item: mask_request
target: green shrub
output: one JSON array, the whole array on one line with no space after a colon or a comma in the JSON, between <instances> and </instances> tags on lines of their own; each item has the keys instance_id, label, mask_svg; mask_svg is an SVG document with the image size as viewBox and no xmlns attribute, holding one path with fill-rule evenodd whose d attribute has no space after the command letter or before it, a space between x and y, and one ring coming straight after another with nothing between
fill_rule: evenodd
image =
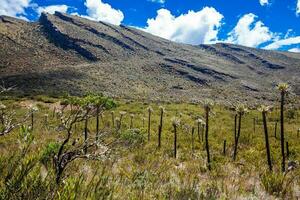
<instances>
[{"instance_id":1,"label":"green shrub","mask_svg":"<svg viewBox=\"0 0 300 200\"><path fill-rule=\"evenodd\" d=\"M124 145L133 146L137 146L141 145L145 142L145 138L143 132L139 129L130 129L122 133L121 134L121 140L126 144Z\"/></svg>"},{"instance_id":2,"label":"green shrub","mask_svg":"<svg viewBox=\"0 0 300 200\"><path fill-rule=\"evenodd\" d=\"M55 154L57 154L60 146L58 143L50 142L52 143L50 143L45 147L41 153L40 158L40 162L46 166L48 166L49 163Z\"/></svg>"},{"instance_id":3,"label":"green shrub","mask_svg":"<svg viewBox=\"0 0 300 200\"><path fill-rule=\"evenodd\" d=\"M284 178L285 178L284 174L271 172L268 171L261 175L260 179L263 186L268 193L272 195L280 196L284 190Z\"/></svg>"}]
</instances>

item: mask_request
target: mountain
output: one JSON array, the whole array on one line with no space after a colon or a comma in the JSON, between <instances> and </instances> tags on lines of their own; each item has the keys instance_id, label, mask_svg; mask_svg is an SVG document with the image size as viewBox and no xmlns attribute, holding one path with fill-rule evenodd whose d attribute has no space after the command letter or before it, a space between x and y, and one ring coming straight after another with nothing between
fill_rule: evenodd
<instances>
[{"instance_id":1,"label":"mountain","mask_svg":"<svg viewBox=\"0 0 300 200\"><path fill-rule=\"evenodd\" d=\"M196 46L176 43L157 37L138 29L121 25L117 26L102 22L98 22L57 12L53 15L43 13L38 22L29 22L5 16L0 16L0 80L4 81L6 85L16 85L16 92L23 94L55 94L65 92L79 95L88 92L100 92L112 96L139 99L143 98L155 100L182 101L191 101L208 97L221 101L229 100L252 101L272 101L275 97L274 88L277 83L282 81L289 82L298 96L300 92L300 54L285 52L264 50L229 44L200 45Z\"/></svg>"}]
</instances>

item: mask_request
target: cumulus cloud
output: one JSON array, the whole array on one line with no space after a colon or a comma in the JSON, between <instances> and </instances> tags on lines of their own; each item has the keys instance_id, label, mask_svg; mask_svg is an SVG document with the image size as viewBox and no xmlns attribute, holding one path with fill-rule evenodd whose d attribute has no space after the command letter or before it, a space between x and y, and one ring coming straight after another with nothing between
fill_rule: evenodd
<instances>
[{"instance_id":1,"label":"cumulus cloud","mask_svg":"<svg viewBox=\"0 0 300 200\"><path fill-rule=\"evenodd\" d=\"M262 6L267 5L269 4L269 0L259 0L259 1Z\"/></svg>"},{"instance_id":2,"label":"cumulus cloud","mask_svg":"<svg viewBox=\"0 0 300 200\"><path fill-rule=\"evenodd\" d=\"M169 10L165 9L161 9L157 11L157 17L147 20L147 26L143 30L155 35L177 42L191 44L212 43L218 40L217 36L219 27L221 26L221 20L223 19L223 15L211 7L206 7L201 10L197 12L193 11L188 11L188 13L181 15L177 17L173 16Z\"/></svg>"},{"instance_id":3,"label":"cumulus cloud","mask_svg":"<svg viewBox=\"0 0 300 200\"><path fill-rule=\"evenodd\" d=\"M30 6L30 4L31 0L1 0L0 7L0 15L4 15L26 19L25 16L26 16L25 11L26 8Z\"/></svg>"},{"instance_id":4,"label":"cumulus cloud","mask_svg":"<svg viewBox=\"0 0 300 200\"><path fill-rule=\"evenodd\" d=\"M50 6L42 7L38 7L37 10L38 14L41 14L42 12L46 12L50 14L54 14L56 10L57 11L65 13L68 11L69 7L66 5L52 5Z\"/></svg>"},{"instance_id":5,"label":"cumulus cloud","mask_svg":"<svg viewBox=\"0 0 300 200\"><path fill-rule=\"evenodd\" d=\"M268 27L263 24L263 22L259 21L256 20L257 16L251 13L250 13L241 17L235 27L228 35L229 36L226 42L243 45L251 47L258 47L259 45L272 40L274 38L274 34L270 31Z\"/></svg>"},{"instance_id":6,"label":"cumulus cloud","mask_svg":"<svg viewBox=\"0 0 300 200\"><path fill-rule=\"evenodd\" d=\"M263 48L268 49L278 49L284 46L288 46L298 44L300 44L300 36L295 36L297 37L291 37L283 39L278 40L273 42L273 43L270 44Z\"/></svg>"},{"instance_id":7,"label":"cumulus cloud","mask_svg":"<svg viewBox=\"0 0 300 200\"><path fill-rule=\"evenodd\" d=\"M297 2L296 13L298 17L300 14L300 0L298 0Z\"/></svg>"},{"instance_id":8,"label":"cumulus cloud","mask_svg":"<svg viewBox=\"0 0 300 200\"><path fill-rule=\"evenodd\" d=\"M300 48L292 48L288 50L289 52L300 53Z\"/></svg>"},{"instance_id":9,"label":"cumulus cloud","mask_svg":"<svg viewBox=\"0 0 300 200\"><path fill-rule=\"evenodd\" d=\"M85 1L85 5L87 8L87 12L88 16L82 16L93 20L100 21L102 21L117 25L120 25L124 18L124 15L122 11L112 8L112 6L106 3L103 3L102 0L87 0Z\"/></svg>"}]
</instances>

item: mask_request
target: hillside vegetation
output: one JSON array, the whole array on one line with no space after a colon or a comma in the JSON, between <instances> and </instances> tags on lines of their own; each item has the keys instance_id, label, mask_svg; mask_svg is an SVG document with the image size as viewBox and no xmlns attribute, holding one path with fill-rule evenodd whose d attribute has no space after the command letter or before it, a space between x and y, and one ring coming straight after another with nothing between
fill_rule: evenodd
<instances>
[{"instance_id":1,"label":"hillside vegetation","mask_svg":"<svg viewBox=\"0 0 300 200\"><path fill-rule=\"evenodd\" d=\"M0 137L0 170L0 199L161 199L295 199L299 198L299 162L300 157L299 132L299 110L293 109L290 104L285 105L284 120L285 140L284 153L286 157L284 173L282 170L282 163L280 127L280 105L276 103L273 110L267 114L268 135L272 167L272 172L268 167L262 112L255 109L247 111L242 106L226 107L222 105L202 104L172 103L166 104L148 103L132 101L115 101L104 97L91 95L84 98L72 97L62 100L41 96L31 99L4 100L1 109L5 116L11 116L12 124L22 123L10 133ZM235 126L235 115L243 112L240 126ZM234 152L238 131L240 135L235 160ZM208 130L206 124L206 108L210 108ZM207 162L207 144L209 144L210 156L210 163ZM9 115L12 110L17 114ZM58 153L63 145L62 154ZM97 105L101 105L97 113ZM174 147L176 129L176 144ZM159 144L159 134L161 139Z\"/></svg>"}]
</instances>

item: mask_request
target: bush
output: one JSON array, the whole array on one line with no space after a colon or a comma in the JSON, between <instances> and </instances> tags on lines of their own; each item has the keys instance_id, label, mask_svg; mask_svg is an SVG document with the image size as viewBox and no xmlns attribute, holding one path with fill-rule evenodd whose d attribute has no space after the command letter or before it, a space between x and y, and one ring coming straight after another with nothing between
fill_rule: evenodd
<instances>
[{"instance_id":1,"label":"bush","mask_svg":"<svg viewBox=\"0 0 300 200\"><path fill-rule=\"evenodd\" d=\"M60 146L58 143L50 142L52 143L50 143L45 147L41 153L40 160L40 162L46 166L48 166L49 163L55 154L57 154Z\"/></svg>"},{"instance_id":2,"label":"bush","mask_svg":"<svg viewBox=\"0 0 300 200\"><path fill-rule=\"evenodd\" d=\"M124 145L133 146L137 146L142 145L145 141L145 139L144 135L140 129L130 129L122 133L121 134L121 140L126 144Z\"/></svg>"}]
</instances>

